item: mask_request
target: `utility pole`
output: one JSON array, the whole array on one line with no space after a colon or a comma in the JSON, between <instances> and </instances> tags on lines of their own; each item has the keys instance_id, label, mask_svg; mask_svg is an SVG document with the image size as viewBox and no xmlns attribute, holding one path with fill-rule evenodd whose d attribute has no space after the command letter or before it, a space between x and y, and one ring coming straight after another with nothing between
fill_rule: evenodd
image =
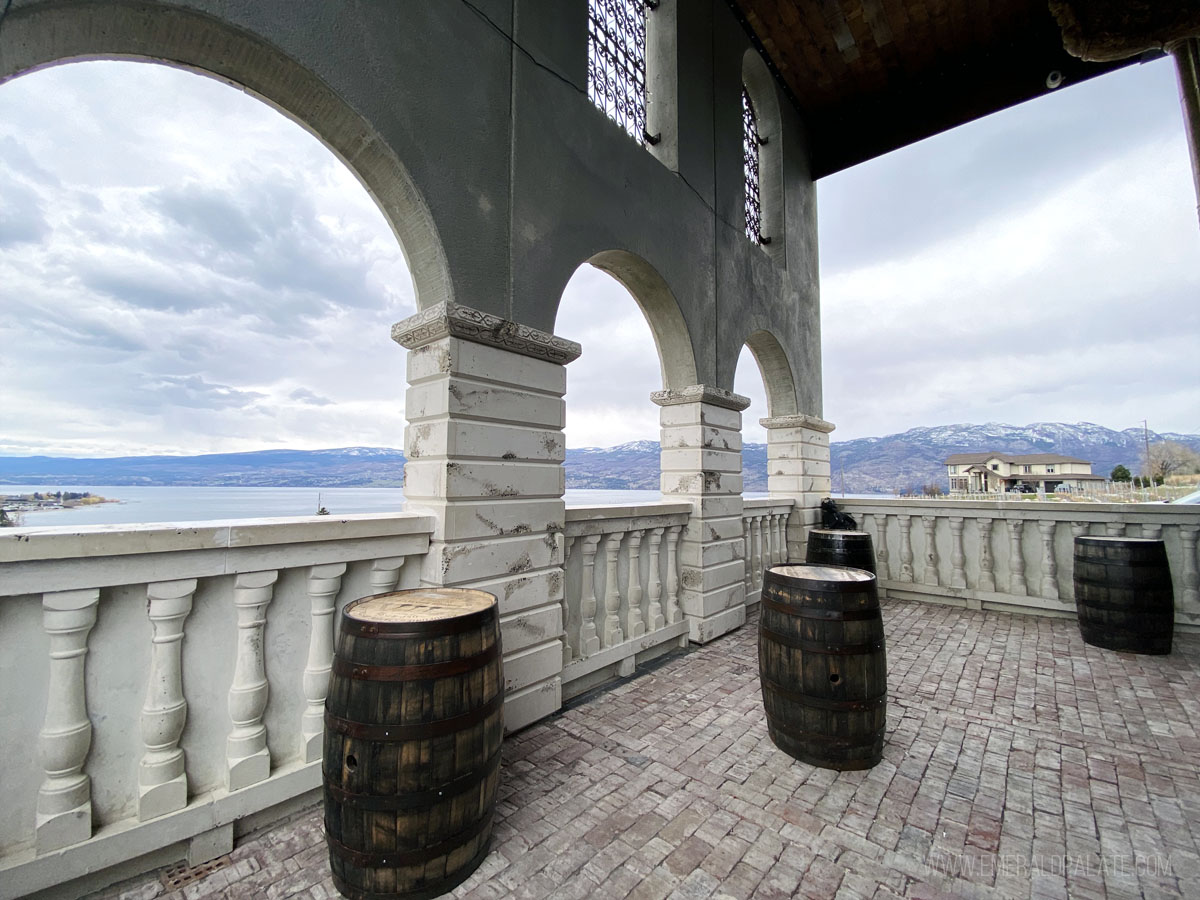
<instances>
[{"instance_id":1,"label":"utility pole","mask_svg":"<svg viewBox=\"0 0 1200 900\"><path fill-rule=\"evenodd\" d=\"M1145 451L1145 461L1143 474L1143 478L1148 477L1153 481L1153 476L1151 472L1151 466L1150 447L1148 437L1148 431L1147 420L1143 420Z\"/></svg>"}]
</instances>

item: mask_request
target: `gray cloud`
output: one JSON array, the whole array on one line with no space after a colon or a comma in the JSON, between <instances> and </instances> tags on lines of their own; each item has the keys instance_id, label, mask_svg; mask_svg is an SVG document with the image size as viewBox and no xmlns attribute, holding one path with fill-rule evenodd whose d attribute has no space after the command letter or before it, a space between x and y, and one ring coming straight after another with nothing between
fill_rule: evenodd
<instances>
[{"instance_id":1,"label":"gray cloud","mask_svg":"<svg viewBox=\"0 0 1200 900\"><path fill-rule=\"evenodd\" d=\"M184 376L161 376L146 379L145 390L148 394L153 394L159 403L191 409L211 409L246 408L265 398L266 394L232 388L226 385L210 383L198 375Z\"/></svg>"},{"instance_id":2,"label":"gray cloud","mask_svg":"<svg viewBox=\"0 0 1200 900\"><path fill-rule=\"evenodd\" d=\"M0 247L9 247L22 243L35 243L43 239L50 230L43 211L41 198L34 189L5 176L0 171Z\"/></svg>"},{"instance_id":3,"label":"gray cloud","mask_svg":"<svg viewBox=\"0 0 1200 900\"><path fill-rule=\"evenodd\" d=\"M298 402L310 405L319 406L326 406L333 405L334 401L319 395L307 389L301 388L293 391L289 394L289 398Z\"/></svg>"},{"instance_id":4,"label":"gray cloud","mask_svg":"<svg viewBox=\"0 0 1200 900\"><path fill-rule=\"evenodd\" d=\"M132 63L84 63L36 72L0 87L0 149L9 165L0 172L0 216L22 208L14 233L31 236L0 251L0 420L6 424L3 447L70 453L239 450L267 446L340 446L347 442L399 446L403 434L404 354L388 337L388 325L413 311L412 292L396 241L369 197L331 154L303 130L240 91L177 70ZM1148 416L1159 430L1200 430L1200 396L1192 350L1200 337L1195 212L1171 71L1156 63L1083 85L822 181L820 218L825 412L842 439L952 421L1090 420L1122 427ZM584 344L584 356L568 367L567 438L572 447L658 437L658 409L648 398L662 381L653 340L635 301L609 277L585 265L568 286L555 332ZM742 417L747 440L761 440L762 379L744 353L734 389L761 399Z\"/></svg>"}]
</instances>

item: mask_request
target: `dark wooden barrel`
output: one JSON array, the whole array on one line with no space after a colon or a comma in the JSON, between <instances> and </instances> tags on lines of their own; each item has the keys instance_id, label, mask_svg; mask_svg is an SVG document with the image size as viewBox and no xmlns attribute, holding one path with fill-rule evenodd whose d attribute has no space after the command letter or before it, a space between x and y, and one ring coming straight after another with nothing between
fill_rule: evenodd
<instances>
[{"instance_id":1,"label":"dark wooden barrel","mask_svg":"<svg viewBox=\"0 0 1200 900\"><path fill-rule=\"evenodd\" d=\"M824 768L848 770L871 768L881 760L885 729L887 680L884 634L874 575L861 569L836 566L783 565L768 568L764 576L759 635L760 678L770 737L777 747L797 759Z\"/></svg>"},{"instance_id":2,"label":"dark wooden barrel","mask_svg":"<svg viewBox=\"0 0 1200 900\"><path fill-rule=\"evenodd\" d=\"M862 569L876 574L876 564L871 535L863 531L824 529L817 528L810 531L808 535L806 560L809 565L834 565Z\"/></svg>"},{"instance_id":3,"label":"dark wooden barrel","mask_svg":"<svg viewBox=\"0 0 1200 900\"><path fill-rule=\"evenodd\" d=\"M1160 540L1103 536L1079 536L1075 538L1073 582L1080 630L1085 642L1106 649L1147 654L1168 654L1171 650L1174 622L1173 588L1164 543Z\"/></svg>"},{"instance_id":4,"label":"dark wooden barrel","mask_svg":"<svg viewBox=\"0 0 1200 900\"><path fill-rule=\"evenodd\" d=\"M497 602L491 593L462 589L424 589L371 596L348 604L342 612L326 705L323 764L325 825L334 884L344 896L358 900L431 898L451 890L470 875L488 853L498 783L502 729L503 680Z\"/></svg>"}]
</instances>

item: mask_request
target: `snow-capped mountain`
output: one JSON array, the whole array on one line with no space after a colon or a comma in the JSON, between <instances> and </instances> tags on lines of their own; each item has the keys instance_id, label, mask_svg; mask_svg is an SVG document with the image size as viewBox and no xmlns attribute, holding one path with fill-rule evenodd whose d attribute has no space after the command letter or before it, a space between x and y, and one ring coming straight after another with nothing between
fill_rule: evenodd
<instances>
[{"instance_id":1,"label":"snow-capped mountain","mask_svg":"<svg viewBox=\"0 0 1200 900\"><path fill-rule=\"evenodd\" d=\"M945 457L956 452L1057 453L1091 461L1094 474L1108 475L1117 463L1136 471L1147 439L1140 428L1117 431L1090 423L1038 423L1022 426L989 423L984 425L959 424L909 429L905 433L833 443L831 447L833 490L855 493L888 492L936 483L946 488ZM402 451L389 448L351 447L311 451L281 450L190 456L156 456L89 459L49 457L0 457L0 484L110 485L401 486L405 458ZM659 485L659 443L644 439L606 448L568 449L565 464L567 488L641 489L656 490ZM749 492L766 490L766 445L746 444L743 451L744 489ZM1171 439L1200 452L1200 435L1149 432L1150 443Z\"/></svg>"}]
</instances>

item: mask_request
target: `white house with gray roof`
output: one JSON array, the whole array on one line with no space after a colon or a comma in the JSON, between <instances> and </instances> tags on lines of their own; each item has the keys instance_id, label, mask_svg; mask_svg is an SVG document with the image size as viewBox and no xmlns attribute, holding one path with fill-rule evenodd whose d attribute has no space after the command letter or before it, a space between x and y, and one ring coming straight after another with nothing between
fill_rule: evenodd
<instances>
[{"instance_id":1,"label":"white house with gray roof","mask_svg":"<svg viewBox=\"0 0 1200 900\"><path fill-rule=\"evenodd\" d=\"M1089 482L1104 482L1103 476L1093 475L1089 461L1056 454L1013 455L993 452L952 454L945 460L951 493L986 493L1019 490L1024 486L1045 492L1082 490Z\"/></svg>"}]
</instances>

